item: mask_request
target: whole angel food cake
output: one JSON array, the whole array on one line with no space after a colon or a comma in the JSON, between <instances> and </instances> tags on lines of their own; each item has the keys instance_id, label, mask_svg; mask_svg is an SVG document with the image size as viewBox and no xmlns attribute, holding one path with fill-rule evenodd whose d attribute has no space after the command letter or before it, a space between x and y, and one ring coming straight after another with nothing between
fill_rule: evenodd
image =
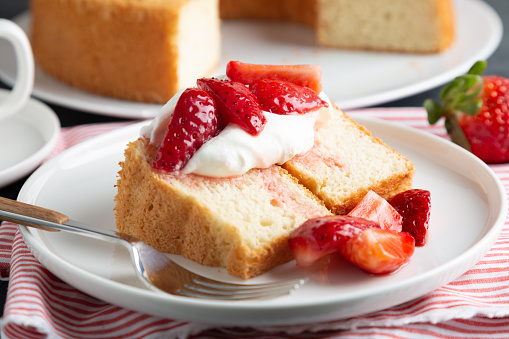
<instances>
[{"instance_id":1,"label":"whole angel food cake","mask_svg":"<svg viewBox=\"0 0 509 339\"><path fill-rule=\"evenodd\" d=\"M454 39L454 9L451 0L192 0L31 0L31 39L35 59L43 70L61 81L81 89L98 94L123 99L147 102L165 103L182 87L191 86L197 78L211 74L219 64L221 39L220 18L231 19L270 19L297 22L313 27L318 45L342 48L413 53L438 53L449 47Z\"/></svg>"},{"instance_id":2,"label":"whole angel food cake","mask_svg":"<svg viewBox=\"0 0 509 339\"><path fill-rule=\"evenodd\" d=\"M273 267L293 259L288 242L291 232L309 219L349 212L371 189L386 199L411 188L414 166L410 161L377 139L333 105L321 88L321 72L319 66L285 66L255 65L232 61L228 64L225 78L198 78L195 87L182 89L163 107L155 119L141 130L140 137L127 146L118 179L115 212L118 231L136 236L161 251L178 254L204 265L224 267L232 275L246 279L262 274Z\"/></svg>"}]
</instances>

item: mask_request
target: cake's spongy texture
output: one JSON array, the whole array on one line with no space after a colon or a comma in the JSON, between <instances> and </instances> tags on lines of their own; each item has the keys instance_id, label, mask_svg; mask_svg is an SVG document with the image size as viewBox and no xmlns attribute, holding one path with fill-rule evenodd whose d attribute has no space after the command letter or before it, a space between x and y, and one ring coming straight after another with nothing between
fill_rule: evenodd
<instances>
[{"instance_id":1,"label":"cake's spongy texture","mask_svg":"<svg viewBox=\"0 0 509 339\"><path fill-rule=\"evenodd\" d=\"M340 47L352 49L362 49L395 51L417 53L433 53L442 51L451 45L454 38L454 14L452 1L446 0L319 0L316 30L318 42L324 46Z\"/></svg>"},{"instance_id":2,"label":"cake's spongy texture","mask_svg":"<svg viewBox=\"0 0 509 339\"><path fill-rule=\"evenodd\" d=\"M414 171L413 163L397 152L383 143L380 139L372 137L369 131L359 125L344 113L336 108L334 119L325 125L317 125L315 129L315 144L311 150L302 156L295 157L282 165L305 186L324 202L328 209L335 214L346 214L360 201L369 190L373 190L381 196L387 199L398 193L411 188Z\"/></svg>"},{"instance_id":3,"label":"cake's spongy texture","mask_svg":"<svg viewBox=\"0 0 509 339\"><path fill-rule=\"evenodd\" d=\"M65 83L94 93L123 99L150 102L165 103L182 87L192 86L196 79L207 75L218 66L220 54L220 25L217 0L152 0L148 1L132 0L32 0L30 5L31 15L31 41L35 59L43 70Z\"/></svg>"},{"instance_id":4,"label":"cake's spongy texture","mask_svg":"<svg viewBox=\"0 0 509 339\"><path fill-rule=\"evenodd\" d=\"M220 0L220 13L223 19L239 18L283 20L302 23L315 28L318 45L351 49L374 50L415 53L433 53L443 51L452 44L455 30L453 0L448 0Z\"/></svg>"},{"instance_id":5,"label":"cake's spongy texture","mask_svg":"<svg viewBox=\"0 0 509 339\"><path fill-rule=\"evenodd\" d=\"M144 138L130 143L125 152L125 160L121 163L115 209L117 226L119 231L138 237L160 251L182 255L203 265L226 267L229 274L246 279L259 275L269 269L293 259L288 244L289 233L309 218L331 214L320 201L281 167L273 166L267 169L254 169L241 176L229 179L218 179L189 175L169 175L154 172L150 166L154 151Z\"/></svg>"}]
</instances>

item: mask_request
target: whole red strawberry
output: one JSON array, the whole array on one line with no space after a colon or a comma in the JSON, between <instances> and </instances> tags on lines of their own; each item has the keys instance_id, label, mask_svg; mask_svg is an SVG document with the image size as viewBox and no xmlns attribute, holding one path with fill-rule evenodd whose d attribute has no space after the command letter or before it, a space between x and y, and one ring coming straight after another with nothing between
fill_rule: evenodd
<instances>
[{"instance_id":1,"label":"whole red strawberry","mask_svg":"<svg viewBox=\"0 0 509 339\"><path fill-rule=\"evenodd\" d=\"M486 66L486 62L482 61L475 64L467 74L459 77L443 88L440 96L443 106L431 99L425 101L423 106L427 109L429 123L434 124L443 116L445 116L445 126L453 142L458 144L471 152L487 163L501 163L509 161L509 79L498 76L481 76Z\"/></svg>"},{"instance_id":2,"label":"whole red strawberry","mask_svg":"<svg viewBox=\"0 0 509 339\"><path fill-rule=\"evenodd\" d=\"M187 88L181 95L177 103L171 120L167 128L166 135L159 149L153 162L153 168L170 172L181 171L192 156L204 143L218 134L220 130L220 122L217 107L212 97L205 92L194 88Z\"/></svg>"},{"instance_id":3,"label":"whole red strawberry","mask_svg":"<svg viewBox=\"0 0 509 339\"><path fill-rule=\"evenodd\" d=\"M215 99L222 117L227 125L230 122L236 124L252 135L257 135L263 130L266 123L266 119L257 100L245 85L239 82L223 80L219 80L214 78L202 78L197 80L198 87L211 95Z\"/></svg>"},{"instance_id":4,"label":"whole red strawberry","mask_svg":"<svg viewBox=\"0 0 509 339\"><path fill-rule=\"evenodd\" d=\"M263 79L253 82L250 86L250 90L258 100L262 109L269 112L283 115L293 113L303 114L321 107L327 107L328 103L323 100L311 89L307 87L297 85L288 81L273 79Z\"/></svg>"},{"instance_id":5,"label":"whole red strawberry","mask_svg":"<svg viewBox=\"0 0 509 339\"><path fill-rule=\"evenodd\" d=\"M420 189L412 189L398 194L390 199L389 202L399 213L403 217L402 224L402 231L412 234L415 239L415 246L424 246L426 242L427 238L430 214L431 206L431 197L429 191Z\"/></svg>"}]
</instances>

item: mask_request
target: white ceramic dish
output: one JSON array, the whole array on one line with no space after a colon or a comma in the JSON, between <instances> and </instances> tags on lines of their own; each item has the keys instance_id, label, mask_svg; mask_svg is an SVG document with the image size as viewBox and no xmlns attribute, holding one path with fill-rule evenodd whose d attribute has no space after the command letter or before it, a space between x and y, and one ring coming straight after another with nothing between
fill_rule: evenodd
<instances>
[{"instance_id":1,"label":"white ceramic dish","mask_svg":"<svg viewBox=\"0 0 509 339\"><path fill-rule=\"evenodd\" d=\"M436 87L467 71L477 61L489 57L499 45L502 35L502 23L496 12L481 0L456 0L457 18L457 37L452 47L440 54L423 55L353 51L318 47L315 43L313 31L309 28L293 24L240 21L224 21L222 27L223 45L220 65L213 75L224 74L226 63L230 60L267 64L321 64L323 72L323 86L325 91L336 104L344 110L352 108L370 106L398 99ZM46 74L36 65L34 95L47 101L79 110L112 116L128 118L146 118L153 117L161 106L113 99L92 94L75 89L56 80ZM4 48L0 44L0 78L11 85L15 74L15 65L13 56L8 47ZM14 20L26 29L29 25L29 15L23 15Z\"/></svg>"},{"instance_id":2,"label":"white ceramic dish","mask_svg":"<svg viewBox=\"0 0 509 339\"><path fill-rule=\"evenodd\" d=\"M102 300L131 309L164 317L234 326L300 324L344 318L379 310L417 298L453 280L474 265L491 247L503 227L507 208L507 198L501 183L487 166L469 153L447 141L421 131L356 115L357 120L413 161L416 167L414 186L430 190L432 194L432 212L428 245L417 249L409 264L395 274L382 277L373 277L339 261L327 272L299 270L293 262L276 268L251 281L258 282L305 275L311 275L312 279L294 294L273 300L236 302L205 301L162 294L147 289L135 276L128 254L121 246L64 233L49 233L22 227L22 234L35 255L47 268L68 283ZM137 138L141 124L135 124L77 145L44 164L27 181L20 193L19 200L60 211L74 219L114 230L114 203L116 175L126 142ZM176 256L172 256L191 269L226 280L236 280L225 273L224 269L203 267Z\"/></svg>"},{"instance_id":3,"label":"white ceramic dish","mask_svg":"<svg viewBox=\"0 0 509 339\"><path fill-rule=\"evenodd\" d=\"M4 120L0 121L0 187L5 186L27 175L34 170L51 150L57 141L60 129L60 123L55 113L47 106L37 100L30 99L26 105L16 114L9 117ZM0 89L0 100L9 93L5 90Z\"/></svg>"}]
</instances>

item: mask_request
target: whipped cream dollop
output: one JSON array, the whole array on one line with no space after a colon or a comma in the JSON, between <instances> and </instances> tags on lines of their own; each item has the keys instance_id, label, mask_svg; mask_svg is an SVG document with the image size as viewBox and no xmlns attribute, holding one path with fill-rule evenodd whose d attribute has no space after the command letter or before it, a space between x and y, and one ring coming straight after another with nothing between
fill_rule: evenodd
<instances>
[{"instance_id":1,"label":"whipped cream dollop","mask_svg":"<svg viewBox=\"0 0 509 339\"><path fill-rule=\"evenodd\" d=\"M188 162L181 172L185 174L193 173L204 176L215 177L229 177L241 175L253 168L266 168L274 164L282 164L295 156L304 154L311 149L314 143L314 127L317 122L325 122L333 118L333 107L328 97L321 91L320 98L328 103L328 107L323 107L305 114L299 114L281 115L263 111L267 122L262 132L256 136L251 135L235 124L230 123L219 134L202 145ZM143 127L140 133L142 137L148 138L153 145L159 147L164 139L167 127L171 120L176 105L180 96L185 89L183 89L168 101L161 109L150 125Z\"/></svg>"}]
</instances>

